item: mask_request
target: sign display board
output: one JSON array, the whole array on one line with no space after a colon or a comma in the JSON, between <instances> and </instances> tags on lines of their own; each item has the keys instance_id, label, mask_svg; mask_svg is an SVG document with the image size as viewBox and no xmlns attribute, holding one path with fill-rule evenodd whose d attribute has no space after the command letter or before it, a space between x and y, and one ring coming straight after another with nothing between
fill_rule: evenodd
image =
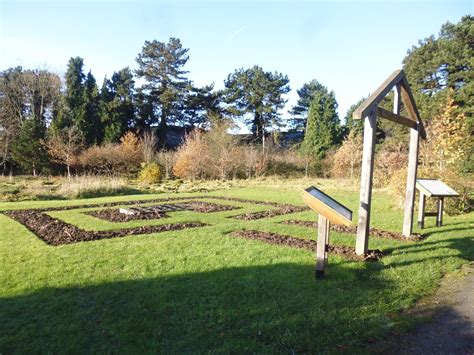
<instances>
[{"instance_id":1,"label":"sign display board","mask_svg":"<svg viewBox=\"0 0 474 355\"><path fill-rule=\"evenodd\" d=\"M460 195L458 193L443 182L439 180L433 179L416 179L416 185L417 189L425 195L429 197L455 197Z\"/></svg>"},{"instance_id":2,"label":"sign display board","mask_svg":"<svg viewBox=\"0 0 474 355\"><path fill-rule=\"evenodd\" d=\"M316 279L322 279L324 276L324 271L325 267L328 263L328 256L327 256L329 240L330 222L350 226L352 222L352 211L312 185L304 190L302 196L305 203L314 211L319 214L318 219L318 233L316 249Z\"/></svg>"},{"instance_id":3,"label":"sign display board","mask_svg":"<svg viewBox=\"0 0 474 355\"><path fill-rule=\"evenodd\" d=\"M425 216L436 216L436 226L442 226L443 222L444 197L456 197L460 195L458 193L443 182L439 180L433 179L416 179L416 187L420 193L419 211L418 218L418 225L420 228L424 228L424 224ZM426 202L426 197L434 197L438 199L437 207L437 211L433 212L425 212Z\"/></svg>"},{"instance_id":4,"label":"sign display board","mask_svg":"<svg viewBox=\"0 0 474 355\"><path fill-rule=\"evenodd\" d=\"M312 185L304 190L303 195L303 199L311 209L327 218L331 222L335 224L340 224L348 226L352 225L352 211Z\"/></svg>"}]
</instances>

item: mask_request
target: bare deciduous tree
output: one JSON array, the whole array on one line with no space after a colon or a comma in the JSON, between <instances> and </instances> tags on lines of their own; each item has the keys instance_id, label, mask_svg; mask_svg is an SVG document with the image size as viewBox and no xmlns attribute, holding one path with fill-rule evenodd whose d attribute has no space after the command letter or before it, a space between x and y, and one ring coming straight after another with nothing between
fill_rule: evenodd
<instances>
[{"instance_id":1,"label":"bare deciduous tree","mask_svg":"<svg viewBox=\"0 0 474 355\"><path fill-rule=\"evenodd\" d=\"M58 163L66 165L68 178L69 180L71 177L71 167L77 162L78 156L84 145L82 134L76 126L72 126L57 132L52 132L45 143L48 152L52 160Z\"/></svg>"},{"instance_id":2,"label":"bare deciduous tree","mask_svg":"<svg viewBox=\"0 0 474 355\"><path fill-rule=\"evenodd\" d=\"M143 157L144 162L149 163L153 162L154 161L156 156L156 152L157 138L154 130L150 130L152 131L145 132L141 138L140 141L140 145Z\"/></svg>"}]
</instances>

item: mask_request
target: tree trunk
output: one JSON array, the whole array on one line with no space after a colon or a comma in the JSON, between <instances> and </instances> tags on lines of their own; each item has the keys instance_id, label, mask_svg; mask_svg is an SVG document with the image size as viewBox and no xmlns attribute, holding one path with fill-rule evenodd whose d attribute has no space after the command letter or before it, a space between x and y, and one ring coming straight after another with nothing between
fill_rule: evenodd
<instances>
[{"instance_id":1,"label":"tree trunk","mask_svg":"<svg viewBox=\"0 0 474 355\"><path fill-rule=\"evenodd\" d=\"M67 164L67 172L68 180L72 179L71 178L70 168L70 164Z\"/></svg>"},{"instance_id":2,"label":"tree trunk","mask_svg":"<svg viewBox=\"0 0 474 355\"><path fill-rule=\"evenodd\" d=\"M158 129L159 129L158 136L159 147L161 148L165 148L166 146L166 132L167 128L166 119L167 114L166 111L163 111L161 115L160 121Z\"/></svg>"},{"instance_id":3,"label":"tree trunk","mask_svg":"<svg viewBox=\"0 0 474 355\"><path fill-rule=\"evenodd\" d=\"M262 119L261 115L257 112L255 112L253 126L254 124L254 133L256 140L262 142L262 139L264 136L262 121Z\"/></svg>"}]
</instances>

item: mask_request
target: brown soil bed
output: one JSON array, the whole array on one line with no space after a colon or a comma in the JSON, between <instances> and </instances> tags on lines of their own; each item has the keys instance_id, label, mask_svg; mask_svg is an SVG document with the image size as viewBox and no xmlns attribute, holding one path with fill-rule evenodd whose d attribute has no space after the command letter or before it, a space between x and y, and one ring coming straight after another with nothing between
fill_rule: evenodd
<instances>
[{"instance_id":1,"label":"brown soil bed","mask_svg":"<svg viewBox=\"0 0 474 355\"><path fill-rule=\"evenodd\" d=\"M48 244L53 245L71 244L79 242L113 238L134 235L146 234L206 226L206 224L199 222L194 222L170 224L155 226L145 226L109 231L87 231L52 217L45 213L34 210L19 210L6 212L5 214L23 224L31 231Z\"/></svg>"},{"instance_id":2,"label":"brown soil bed","mask_svg":"<svg viewBox=\"0 0 474 355\"><path fill-rule=\"evenodd\" d=\"M233 218L247 221L251 220L255 220L265 218L273 217L303 211L307 208L303 206L285 205L279 205L279 208L274 210L265 211L250 213L243 214L231 217Z\"/></svg>"},{"instance_id":3,"label":"brown soil bed","mask_svg":"<svg viewBox=\"0 0 474 355\"><path fill-rule=\"evenodd\" d=\"M253 240L258 240L266 243L285 246L313 251L316 251L316 246L317 244L315 240L304 239L268 232L255 231L251 230L245 230L243 231L236 231L229 234L230 236ZM356 254L353 247L336 245L329 245L328 247L330 253L341 256L350 260L357 261L378 261L384 254L379 250L369 250L366 255L362 256Z\"/></svg>"},{"instance_id":4,"label":"brown soil bed","mask_svg":"<svg viewBox=\"0 0 474 355\"><path fill-rule=\"evenodd\" d=\"M405 241L416 242L423 240L424 238L423 234L416 233L412 234L409 238L400 233L373 228L370 228L369 235L375 237L390 239L401 241ZM296 225L306 227L317 228L317 222L306 221L296 220L289 220L281 222L283 224L292 225ZM331 225L330 228L334 231L351 234L355 234L357 232L357 228L340 225Z\"/></svg>"},{"instance_id":5,"label":"brown soil bed","mask_svg":"<svg viewBox=\"0 0 474 355\"><path fill-rule=\"evenodd\" d=\"M105 209L97 211L93 211L84 213L94 217L114 222L125 222L135 220L144 220L159 219L168 217L166 212L181 211L185 210L203 213L207 213L227 211L237 209L240 207L219 204L201 201L190 201L190 202L171 204L152 206L147 206L143 212L140 211L134 215L130 215L122 213L117 209Z\"/></svg>"},{"instance_id":6,"label":"brown soil bed","mask_svg":"<svg viewBox=\"0 0 474 355\"><path fill-rule=\"evenodd\" d=\"M85 214L93 216L93 217L113 222L125 222L135 220L146 220L159 219L164 218L169 216L165 212L150 212L140 213L133 215L129 215L122 213L117 209L105 209L103 210L86 212Z\"/></svg>"},{"instance_id":7,"label":"brown soil bed","mask_svg":"<svg viewBox=\"0 0 474 355\"><path fill-rule=\"evenodd\" d=\"M34 210L43 212L48 211L57 211L88 208L104 208L109 207L146 204L155 203L163 203L176 201L204 199L211 199L227 201L231 201L261 205L266 205L276 207L283 207L287 206L302 210L306 210L307 208L303 206L297 206L267 201L254 200L231 197L220 196L198 195L200 196L177 197L173 197L157 199L122 201L104 203L100 203L79 205L67 206L44 208ZM234 208L239 208L234 206L230 206Z\"/></svg>"}]
</instances>

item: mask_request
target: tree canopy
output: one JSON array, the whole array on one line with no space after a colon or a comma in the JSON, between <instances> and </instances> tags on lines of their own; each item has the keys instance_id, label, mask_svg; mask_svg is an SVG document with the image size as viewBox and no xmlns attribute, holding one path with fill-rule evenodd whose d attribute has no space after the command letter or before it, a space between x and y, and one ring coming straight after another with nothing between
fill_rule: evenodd
<instances>
[{"instance_id":1,"label":"tree canopy","mask_svg":"<svg viewBox=\"0 0 474 355\"><path fill-rule=\"evenodd\" d=\"M301 148L304 154L310 154L320 159L323 158L328 150L339 143L341 139L341 128L337 112L337 104L334 93L321 90L315 93L310 103L305 135Z\"/></svg>"},{"instance_id":2,"label":"tree canopy","mask_svg":"<svg viewBox=\"0 0 474 355\"><path fill-rule=\"evenodd\" d=\"M250 128L257 140L262 141L269 127L273 126L277 126L281 124L281 115L279 111L283 108L286 101L282 96L290 91L288 77L278 72L265 72L259 65L248 69L238 69L225 80L225 101L229 106L229 110L233 115L242 117L248 114L250 118L246 119L246 123Z\"/></svg>"},{"instance_id":3,"label":"tree canopy","mask_svg":"<svg viewBox=\"0 0 474 355\"><path fill-rule=\"evenodd\" d=\"M151 124L158 123L159 127L159 140L163 145L168 123L178 123L182 116L183 103L187 87L191 84L186 76L187 72L183 68L189 58L188 53L189 49L183 48L180 40L176 38L170 38L167 44L156 40L150 41L146 41L136 60L139 67L135 72L138 78L145 81L141 88L140 92L143 97L150 105L152 109L149 119Z\"/></svg>"},{"instance_id":4,"label":"tree canopy","mask_svg":"<svg viewBox=\"0 0 474 355\"><path fill-rule=\"evenodd\" d=\"M109 143L114 142L118 142L127 130L134 124L135 106L134 80L133 75L130 69L127 67L113 73L111 80L105 79L100 93L101 101L100 112L101 122L104 128L104 141Z\"/></svg>"},{"instance_id":5,"label":"tree canopy","mask_svg":"<svg viewBox=\"0 0 474 355\"><path fill-rule=\"evenodd\" d=\"M327 88L321 84L315 79L314 79L304 84L300 89L296 90L299 97L296 105L292 107L289 112L293 117L291 120L292 128L300 131L304 131L306 127L307 117L311 102L314 96L319 92L327 92Z\"/></svg>"}]
</instances>

